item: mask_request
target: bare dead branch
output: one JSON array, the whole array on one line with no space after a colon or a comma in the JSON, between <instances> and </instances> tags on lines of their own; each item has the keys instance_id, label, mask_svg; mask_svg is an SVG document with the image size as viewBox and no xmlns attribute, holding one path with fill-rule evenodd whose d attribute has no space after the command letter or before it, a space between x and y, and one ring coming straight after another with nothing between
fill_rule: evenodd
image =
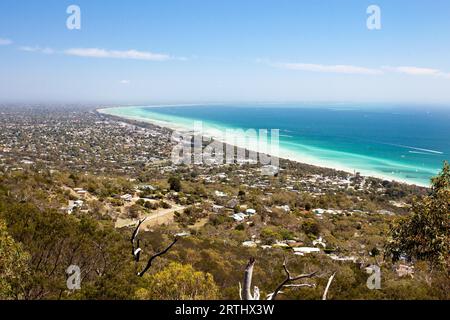
<instances>
[{"instance_id":1,"label":"bare dead branch","mask_svg":"<svg viewBox=\"0 0 450 320\"><path fill-rule=\"evenodd\" d=\"M242 293L242 287L240 281L239 284L239 296L240 300L243 300Z\"/></svg>"},{"instance_id":2,"label":"bare dead branch","mask_svg":"<svg viewBox=\"0 0 450 320\"><path fill-rule=\"evenodd\" d=\"M138 224L133 232L131 239L131 241L133 244L139 232L140 227L142 223L146 221L147 218L143 218L145 219L139 220Z\"/></svg>"},{"instance_id":3,"label":"bare dead branch","mask_svg":"<svg viewBox=\"0 0 450 320\"><path fill-rule=\"evenodd\" d=\"M281 289L290 283L301 279L314 277L313 276L317 273L317 271L312 273L306 274L302 274L298 276L294 277L292 276L287 267L287 263L285 258L283 265L283 268L286 274L286 278L285 279L275 290L268 300L275 300L276 296L280 293Z\"/></svg>"},{"instance_id":4,"label":"bare dead branch","mask_svg":"<svg viewBox=\"0 0 450 320\"><path fill-rule=\"evenodd\" d=\"M133 247L133 254L134 252L134 242L135 242L137 237L139 233L139 228L140 228L142 223L144 223L144 221L148 218L143 218L145 219L139 220L139 221L131 236L130 240L131 244Z\"/></svg>"},{"instance_id":5,"label":"bare dead branch","mask_svg":"<svg viewBox=\"0 0 450 320\"><path fill-rule=\"evenodd\" d=\"M138 276L142 277L148 270L151 266L154 259L167 253L178 240L178 237L175 237L175 238L171 244L165 249L164 250L157 253L150 257L146 266L141 272L137 273Z\"/></svg>"},{"instance_id":6,"label":"bare dead branch","mask_svg":"<svg viewBox=\"0 0 450 320\"><path fill-rule=\"evenodd\" d=\"M305 284L287 284L282 287L287 288L299 288L303 287L314 288L317 286L314 284L309 284L303 283ZM267 294L266 299L268 300L272 300L272 295L273 297L274 292ZM279 295L284 293L283 291L279 291L278 294Z\"/></svg>"},{"instance_id":7,"label":"bare dead branch","mask_svg":"<svg viewBox=\"0 0 450 320\"><path fill-rule=\"evenodd\" d=\"M273 292L269 294L267 294L266 299L267 300L272 300L272 299L274 292ZM284 292L280 291L279 290L278 294L282 294Z\"/></svg>"},{"instance_id":8,"label":"bare dead branch","mask_svg":"<svg viewBox=\"0 0 450 320\"><path fill-rule=\"evenodd\" d=\"M313 284L309 284L303 283L305 284L288 284L283 287L287 288L289 287L293 288L295 288L306 287L313 288L317 285Z\"/></svg>"},{"instance_id":9,"label":"bare dead branch","mask_svg":"<svg viewBox=\"0 0 450 320\"><path fill-rule=\"evenodd\" d=\"M331 284L336 274L336 272L334 272L330 277L328 281L327 285L323 294L322 300L327 300L327 295Z\"/></svg>"},{"instance_id":10,"label":"bare dead branch","mask_svg":"<svg viewBox=\"0 0 450 320\"><path fill-rule=\"evenodd\" d=\"M145 218L141 220L140 219L137 226L133 232L133 233L130 240L132 245L132 254L136 262L139 262L139 258L141 250L139 246L139 240L137 241L137 245L135 248L135 242L138 235L141 224L146 221L147 218Z\"/></svg>"}]
</instances>

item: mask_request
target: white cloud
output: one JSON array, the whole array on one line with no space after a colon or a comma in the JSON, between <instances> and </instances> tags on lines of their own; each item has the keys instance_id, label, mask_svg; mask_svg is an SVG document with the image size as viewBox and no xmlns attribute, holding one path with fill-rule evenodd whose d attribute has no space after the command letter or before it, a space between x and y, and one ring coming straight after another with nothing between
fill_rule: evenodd
<instances>
[{"instance_id":1,"label":"white cloud","mask_svg":"<svg viewBox=\"0 0 450 320\"><path fill-rule=\"evenodd\" d=\"M275 66L286 69L313 72L328 73L347 74L370 75L376 75L383 74L383 71L376 69L350 65L330 65L316 64L294 63L277 63L273 65Z\"/></svg>"},{"instance_id":2,"label":"white cloud","mask_svg":"<svg viewBox=\"0 0 450 320\"><path fill-rule=\"evenodd\" d=\"M378 68L372 68L350 65L331 65L317 64L295 63L274 63L264 59L257 59L256 62L261 63L265 63L271 66L291 70L311 72L345 74L366 75L379 75L389 73L399 73L412 76L430 76L450 79L450 73L447 73L438 69L409 66L385 66Z\"/></svg>"},{"instance_id":3,"label":"white cloud","mask_svg":"<svg viewBox=\"0 0 450 320\"><path fill-rule=\"evenodd\" d=\"M38 46L31 47L29 46L23 46L19 48L20 50L28 52L36 52L46 54L52 54L56 52L52 49L47 47L46 48L42 48Z\"/></svg>"},{"instance_id":4,"label":"white cloud","mask_svg":"<svg viewBox=\"0 0 450 320\"><path fill-rule=\"evenodd\" d=\"M436 69L427 68L423 68L410 66L404 66L396 67L384 66L383 69L394 72L402 73L410 75L437 75L440 71Z\"/></svg>"},{"instance_id":5,"label":"white cloud","mask_svg":"<svg viewBox=\"0 0 450 320\"><path fill-rule=\"evenodd\" d=\"M128 59L140 60L157 61L164 61L168 60L173 59L170 55L163 54L133 50L122 51L114 50L108 50L96 48L72 48L64 51L64 53L68 55L81 57L102 58Z\"/></svg>"},{"instance_id":6,"label":"white cloud","mask_svg":"<svg viewBox=\"0 0 450 320\"><path fill-rule=\"evenodd\" d=\"M131 81L129 80L122 80L121 79L120 84L122 84L126 85L131 83Z\"/></svg>"},{"instance_id":7,"label":"white cloud","mask_svg":"<svg viewBox=\"0 0 450 320\"><path fill-rule=\"evenodd\" d=\"M446 73L440 70L436 69L419 67L409 66L397 66L399 67L384 66L383 69L388 71L400 73L408 75L419 76L430 76L441 77L450 78L450 73Z\"/></svg>"},{"instance_id":8,"label":"white cloud","mask_svg":"<svg viewBox=\"0 0 450 320\"><path fill-rule=\"evenodd\" d=\"M0 38L0 45L9 45L13 43L10 39Z\"/></svg>"}]
</instances>

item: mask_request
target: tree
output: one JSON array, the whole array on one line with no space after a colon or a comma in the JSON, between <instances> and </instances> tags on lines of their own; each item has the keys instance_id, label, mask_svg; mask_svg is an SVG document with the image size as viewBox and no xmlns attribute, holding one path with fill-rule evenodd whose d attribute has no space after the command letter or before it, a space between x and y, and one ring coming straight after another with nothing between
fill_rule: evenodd
<instances>
[{"instance_id":1,"label":"tree","mask_svg":"<svg viewBox=\"0 0 450 320\"><path fill-rule=\"evenodd\" d=\"M121 234L116 231L113 227L106 224L102 224L88 216L83 216L79 218L50 209L41 211L32 204L8 204L0 201L0 217L7 221L9 234L16 240L20 242L29 254L29 263L32 273L19 283L24 287L21 298L29 300L40 299L58 299L84 297L90 299L126 299L133 295L134 290L122 290L131 287L134 276L132 272L134 270L132 262L128 257L129 253L129 246ZM69 265L78 265L82 271L82 289L75 294L68 292L66 284L66 271ZM118 282L126 283L128 287L123 286L117 287ZM3 253L0 251L0 259L3 264ZM19 263L15 261L17 270Z\"/></svg>"},{"instance_id":2,"label":"tree","mask_svg":"<svg viewBox=\"0 0 450 320\"><path fill-rule=\"evenodd\" d=\"M141 288L136 291L136 298L144 300L148 299L169 300L206 300L217 299L219 296L219 290L211 274L195 270L192 266L188 264L184 265L176 262L171 262L168 267L156 274L145 276L146 284L145 288Z\"/></svg>"},{"instance_id":3,"label":"tree","mask_svg":"<svg viewBox=\"0 0 450 320\"><path fill-rule=\"evenodd\" d=\"M276 287L275 291L267 295L267 300L274 300L281 292L283 288L293 287L297 288L304 287L308 287L312 288L316 285L305 283L295 283L296 281L307 278L311 278L315 276L317 272L309 273L296 276L292 276L291 272L289 270L288 271L286 257L283 264L283 269L286 275L285 279ZM260 290L256 285L252 295L251 289L253 270L256 261L255 258L251 257L245 269L244 276L244 282L243 289L239 282L239 293L241 300L260 300ZM330 284L334 277L334 273L330 279L323 296L326 301L326 295L328 291Z\"/></svg>"},{"instance_id":4,"label":"tree","mask_svg":"<svg viewBox=\"0 0 450 320\"><path fill-rule=\"evenodd\" d=\"M181 181L180 177L176 176L171 176L168 180L168 181L170 185L170 190L177 191L175 192L180 192L181 190Z\"/></svg>"},{"instance_id":5,"label":"tree","mask_svg":"<svg viewBox=\"0 0 450 320\"><path fill-rule=\"evenodd\" d=\"M127 216L130 218L135 219L139 217L140 207L139 205L135 204L134 204L127 208Z\"/></svg>"},{"instance_id":6,"label":"tree","mask_svg":"<svg viewBox=\"0 0 450 320\"><path fill-rule=\"evenodd\" d=\"M9 234L4 221L0 219L0 296L0 300L7 299L18 299L21 295L20 289L23 283L23 278L27 276L29 269L28 261L30 257L28 253L24 251L22 245L14 240Z\"/></svg>"},{"instance_id":7,"label":"tree","mask_svg":"<svg viewBox=\"0 0 450 320\"><path fill-rule=\"evenodd\" d=\"M311 234L315 236L318 236L320 233L320 227L318 223L313 219L309 218L304 221L301 227L301 228L307 235Z\"/></svg>"},{"instance_id":8,"label":"tree","mask_svg":"<svg viewBox=\"0 0 450 320\"><path fill-rule=\"evenodd\" d=\"M445 161L442 172L436 177L432 179L431 194L414 203L411 215L396 222L391 229L391 238L386 247L387 254L391 256L394 262L402 257L406 257L410 260L420 260L427 261L433 266L448 266L448 254L450 247L450 238L449 234L450 228L449 220L450 212L450 165Z\"/></svg>"},{"instance_id":9,"label":"tree","mask_svg":"<svg viewBox=\"0 0 450 320\"><path fill-rule=\"evenodd\" d=\"M278 240L282 240L283 237L282 236L274 227L266 227L262 229L260 235L261 238L265 244L271 244Z\"/></svg>"}]
</instances>

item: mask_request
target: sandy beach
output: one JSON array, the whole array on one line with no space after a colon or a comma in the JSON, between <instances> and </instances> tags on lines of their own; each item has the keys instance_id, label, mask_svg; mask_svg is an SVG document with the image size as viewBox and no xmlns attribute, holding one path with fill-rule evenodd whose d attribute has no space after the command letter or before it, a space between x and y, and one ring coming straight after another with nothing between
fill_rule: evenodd
<instances>
[{"instance_id":1,"label":"sandy beach","mask_svg":"<svg viewBox=\"0 0 450 320\"><path fill-rule=\"evenodd\" d=\"M387 174L382 174L373 171L356 169L327 160L321 159L311 156L294 152L280 145L277 155L269 151L263 153L280 158L300 163L347 172L349 174L353 174L357 172L364 176L368 176L380 179L424 187L429 187L426 184L414 183L404 179ZM137 116L118 114L112 111L115 107L106 107L95 110L98 112L105 115L109 115L124 119L147 123L162 127L179 132L192 132L194 127L178 123ZM250 151L258 151L247 147L248 145L237 144L235 141L226 140L214 132L214 129L210 130L207 129L203 131L203 136L209 139L213 139L220 142L242 148L246 147ZM197 106L194 104L175 104L170 105L162 105L146 106L146 108L158 108L188 106ZM264 150L271 150L268 148Z\"/></svg>"}]
</instances>

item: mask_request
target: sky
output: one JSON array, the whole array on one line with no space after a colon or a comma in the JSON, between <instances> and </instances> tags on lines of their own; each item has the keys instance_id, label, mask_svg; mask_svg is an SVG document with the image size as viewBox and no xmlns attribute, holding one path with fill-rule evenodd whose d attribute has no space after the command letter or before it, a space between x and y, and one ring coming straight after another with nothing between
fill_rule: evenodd
<instances>
[{"instance_id":1,"label":"sky","mask_svg":"<svg viewBox=\"0 0 450 320\"><path fill-rule=\"evenodd\" d=\"M42 0L38 1L16 0L0 0L0 102L132 104L231 102L285 102L304 101L422 103L450 105L450 1L446 0L320 0L116 0ZM81 12L81 29L67 29L67 7L77 5ZM371 30L367 27L369 5L380 7L381 29Z\"/></svg>"}]
</instances>

